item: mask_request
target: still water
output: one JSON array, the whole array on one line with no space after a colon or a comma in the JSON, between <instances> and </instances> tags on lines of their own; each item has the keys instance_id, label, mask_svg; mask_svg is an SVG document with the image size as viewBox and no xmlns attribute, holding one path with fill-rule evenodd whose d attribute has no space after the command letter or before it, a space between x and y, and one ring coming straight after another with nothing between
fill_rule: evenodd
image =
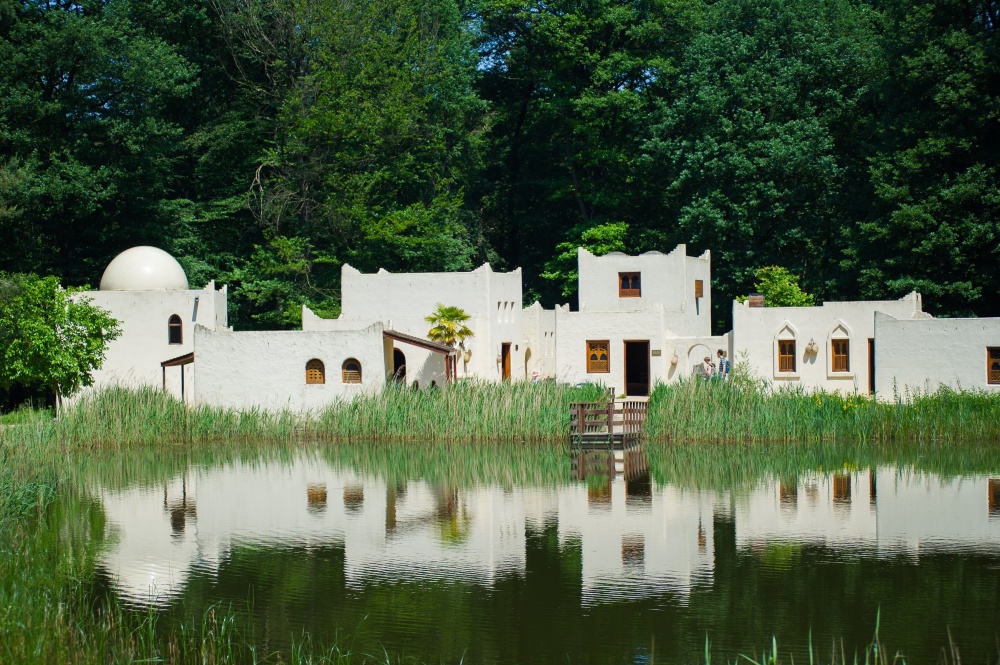
<instances>
[{"instance_id":1,"label":"still water","mask_svg":"<svg viewBox=\"0 0 1000 665\"><path fill-rule=\"evenodd\" d=\"M716 662L733 661L737 653L760 654L776 637L780 653L808 663L809 638L823 662L844 651L848 660L870 643L878 620L883 644L914 662L936 662L951 638L966 663L1000 662L1000 472L941 475L901 464L802 472L781 478L766 474L735 487L655 481L643 450L612 458L602 452L565 460L560 472L535 482L507 482L501 472L481 481L429 479L420 473L353 465L314 449L272 457L189 462L165 479L95 484L90 490L104 508L105 535L99 558L99 580L131 606L152 607L176 621L196 620L218 603L240 614L242 631L269 653L308 633L318 642L347 644L354 653L391 654L424 662L541 663L705 662L706 639Z\"/></svg>"}]
</instances>

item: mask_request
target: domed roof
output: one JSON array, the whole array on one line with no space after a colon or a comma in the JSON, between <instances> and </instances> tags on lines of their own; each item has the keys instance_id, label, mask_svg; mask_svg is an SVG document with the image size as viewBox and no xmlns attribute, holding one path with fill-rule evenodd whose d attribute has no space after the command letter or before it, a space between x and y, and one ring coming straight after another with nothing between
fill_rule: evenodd
<instances>
[{"instance_id":1,"label":"domed roof","mask_svg":"<svg viewBox=\"0 0 1000 665\"><path fill-rule=\"evenodd\" d=\"M189 289L186 274L178 262L167 252L151 246L137 246L122 252L109 263L103 274L100 285L100 290L105 291L185 290Z\"/></svg>"}]
</instances>

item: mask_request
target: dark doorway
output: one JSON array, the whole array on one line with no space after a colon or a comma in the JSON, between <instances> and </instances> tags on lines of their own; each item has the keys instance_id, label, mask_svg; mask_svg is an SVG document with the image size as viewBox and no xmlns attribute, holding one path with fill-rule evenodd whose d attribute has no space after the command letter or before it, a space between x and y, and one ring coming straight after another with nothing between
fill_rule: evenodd
<instances>
[{"instance_id":1,"label":"dark doorway","mask_svg":"<svg viewBox=\"0 0 1000 665\"><path fill-rule=\"evenodd\" d=\"M406 380L406 364L405 355L399 349L393 348L393 379L396 383L405 384Z\"/></svg>"},{"instance_id":2,"label":"dark doorway","mask_svg":"<svg viewBox=\"0 0 1000 665\"><path fill-rule=\"evenodd\" d=\"M630 396L649 396L649 340L641 341L625 341L625 378L625 395Z\"/></svg>"},{"instance_id":3,"label":"dark doorway","mask_svg":"<svg viewBox=\"0 0 1000 665\"><path fill-rule=\"evenodd\" d=\"M869 392L870 396L875 394L875 342L874 338L868 338L868 363L869 377L868 382Z\"/></svg>"},{"instance_id":4,"label":"dark doorway","mask_svg":"<svg viewBox=\"0 0 1000 665\"><path fill-rule=\"evenodd\" d=\"M502 346L501 356L502 372L502 380L509 382L511 377L511 372L510 343L503 343Z\"/></svg>"}]
</instances>

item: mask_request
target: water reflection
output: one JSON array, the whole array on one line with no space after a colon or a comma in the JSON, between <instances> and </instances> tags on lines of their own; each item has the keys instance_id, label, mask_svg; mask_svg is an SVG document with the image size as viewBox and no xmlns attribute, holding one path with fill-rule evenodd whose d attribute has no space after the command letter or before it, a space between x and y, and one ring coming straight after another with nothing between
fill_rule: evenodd
<instances>
[{"instance_id":1,"label":"water reflection","mask_svg":"<svg viewBox=\"0 0 1000 665\"><path fill-rule=\"evenodd\" d=\"M760 480L749 489L706 490L654 482L641 450L622 453L584 452L572 460L566 484L546 487L474 486L364 473L308 453L284 460L193 466L161 486L100 491L110 533L98 565L128 603L144 606L254 598L263 623L294 634L368 622L383 644L412 644L442 631L465 631L504 644L526 633L538 634L534 645L551 645L553 663L574 649L619 648L610 659L637 647L633 630L639 624L682 654L697 654L707 630L726 624L732 635L782 628L803 641L820 619L810 613L819 600L841 636L852 630L869 639L875 611L884 607L886 624L897 618L935 650L947 642L947 634L922 636L908 612L920 617L926 629L968 624L970 614L928 614L925 606L964 607L982 622L966 630L992 644L991 628L1000 616L995 590L1000 587L1000 479L977 475L947 478L906 468L843 469ZM426 660L445 660L468 647L455 644L453 652L429 651ZM506 661L497 647L476 662ZM736 650L760 647L760 643L722 642ZM519 616L504 620L516 605Z\"/></svg>"}]
</instances>

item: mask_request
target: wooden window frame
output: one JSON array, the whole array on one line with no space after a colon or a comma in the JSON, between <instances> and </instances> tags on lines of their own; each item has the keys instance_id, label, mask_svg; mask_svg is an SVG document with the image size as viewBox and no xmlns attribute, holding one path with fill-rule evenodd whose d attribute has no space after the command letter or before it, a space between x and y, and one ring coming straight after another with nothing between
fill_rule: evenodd
<instances>
[{"instance_id":1,"label":"wooden window frame","mask_svg":"<svg viewBox=\"0 0 1000 665\"><path fill-rule=\"evenodd\" d=\"M778 373L795 373L797 368L796 349L796 339L780 339L777 341L778 357ZM787 346L791 348L782 348Z\"/></svg>"},{"instance_id":2,"label":"wooden window frame","mask_svg":"<svg viewBox=\"0 0 1000 665\"><path fill-rule=\"evenodd\" d=\"M169 316L168 323L168 344L173 345L183 345L183 323L181 317L176 314Z\"/></svg>"},{"instance_id":3,"label":"wooden window frame","mask_svg":"<svg viewBox=\"0 0 1000 665\"><path fill-rule=\"evenodd\" d=\"M320 385L325 384L325 365L321 360L314 358L306 362L305 376L307 385Z\"/></svg>"},{"instance_id":4,"label":"wooden window frame","mask_svg":"<svg viewBox=\"0 0 1000 665\"><path fill-rule=\"evenodd\" d=\"M831 372L836 373L850 373L850 338L835 338L831 340Z\"/></svg>"},{"instance_id":5,"label":"wooden window frame","mask_svg":"<svg viewBox=\"0 0 1000 665\"><path fill-rule=\"evenodd\" d=\"M342 364L342 382L345 384L362 384L362 365L356 358L347 358ZM348 369L348 363L353 363L357 365L357 370Z\"/></svg>"},{"instance_id":6,"label":"wooden window frame","mask_svg":"<svg viewBox=\"0 0 1000 665\"><path fill-rule=\"evenodd\" d=\"M704 284L703 280L695 280L694 295L696 299L704 298Z\"/></svg>"},{"instance_id":7,"label":"wooden window frame","mask_svg":"<svg viewBox=\"0 0 1000 665\"><path fill-rule=\"evenodd\" d=\"M1000 369L993 370L993 363L1000 363L1000 347L986 347L986 359L987 385L1000 385Z\"/></svg>"},{"instance_id":8,"label":"wooden window frame","mask_svg":"<svg viewBox=\"0 0 1000 665\"><path fill-rule=\"evenodd\" d=\"M610 373L610 340L588 340L586 343L586 363L587 373ZM602 350L605 357L602 360L600 357ZM595 354L597 358L590 358Z\"/></svg>"},{"instance_id":9,"label":"wooden window frame","mask_svg":"<svg viewBox=\"0 0 1000 665\"><path fill-rule=\"evenodd\" d=\"M636 298L641 297L641 272L618 272L619 298ZM625 287L623 284L627 279L629 286Z\"/></svg>"}]
</instances>

